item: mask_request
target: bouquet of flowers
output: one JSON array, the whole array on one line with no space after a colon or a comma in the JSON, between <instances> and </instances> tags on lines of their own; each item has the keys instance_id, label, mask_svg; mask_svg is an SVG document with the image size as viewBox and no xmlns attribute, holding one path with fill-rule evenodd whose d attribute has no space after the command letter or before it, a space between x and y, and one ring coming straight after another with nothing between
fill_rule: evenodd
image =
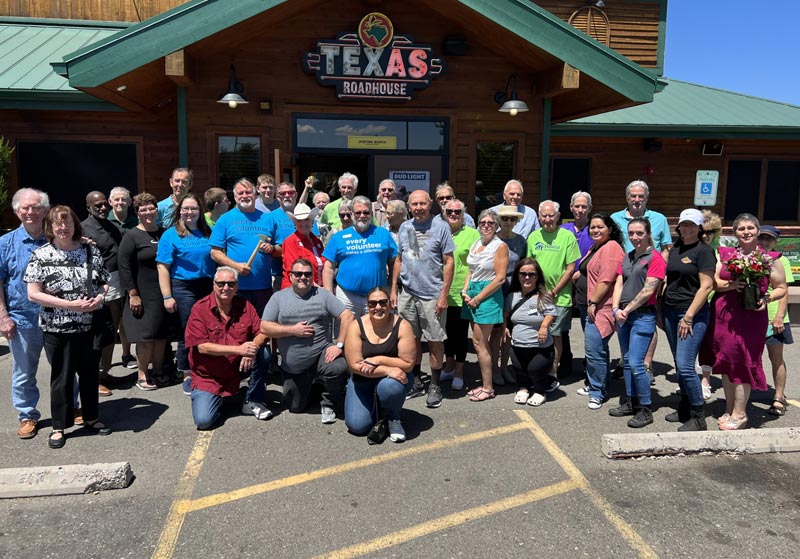
<instances>
[{"instance_id":1,"label":"bouquet of flowers","mask_svg":"<svg viewBox=\"0 0 800 559\"><path fill-rule=\"evenodd\" d=\"M746 255L738 248L731 258L723 262L723 266L730 274L733 279L744 282L746 285L742 292L744 308L754 310L758 308L760 298L766 293L768 285L767 279L771 273L773 265L772 260L765 252L759 248Z\"/></svg>"}]
</instances>

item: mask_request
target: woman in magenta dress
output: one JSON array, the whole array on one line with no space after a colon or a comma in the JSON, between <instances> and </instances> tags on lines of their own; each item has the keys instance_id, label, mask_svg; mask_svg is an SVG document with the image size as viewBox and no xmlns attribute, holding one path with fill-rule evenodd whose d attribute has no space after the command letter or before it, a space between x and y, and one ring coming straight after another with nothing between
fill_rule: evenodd
<instances>
[{"instance_id":1,"label":"woman in magenta dress","mask_svg":"<svg viewBox=\"0 0 800 559\"><path fill-rule=\"evenodd\" d=\"M746 406L752 389L762 391L767 389L766 379L762 365L762 355L765 343L764 333L767 327L767 303L782 298L787 289L783 267L778 260L779 253L767 253L775 261L770 276L758 279L759 293L758 309L745 310L741 293L746 283L733 279L725 267L725 262L740 254L747 255L759 249L757 242L759 223L756 217L745 213L738 216L733 223L733 229L738 242L738 247L719 247L719 259L715 275L715 295L712 301L712 316L701 362L713 364L713 373L721 374L726 401L726 413L717 420L721 430L733 430L747 427ZM767 295L769 285L773 290Z\"/></svg>"}]
</instances>

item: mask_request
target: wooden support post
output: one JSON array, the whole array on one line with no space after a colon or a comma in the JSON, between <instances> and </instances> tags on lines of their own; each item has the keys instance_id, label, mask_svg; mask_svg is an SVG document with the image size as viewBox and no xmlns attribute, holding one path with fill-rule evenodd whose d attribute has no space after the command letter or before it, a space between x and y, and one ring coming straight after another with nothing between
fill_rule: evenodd
<instances>
[{"instance_id":1,"label":"wooden support post","mask_svg":"<svg viewBox=\"0 0 800 559\"><path fill-rule=\"evenodd\" d=\"M165 56L165 75L178 85L182 87L191 87L195 82L195 66L193 60L183 48Z\"/></svg>"},{"instance_id":2,"label":"wooden support post","mask_svg":"<svg viewBox=\"0 0 800 559\"><path fill-rule=\"evenodd\" d=\"M536 96L548 98L578 89L580 85L580 71L565 63L544 71L535 76L534 81L534 92Z\"/></svg>"}]
</instances>

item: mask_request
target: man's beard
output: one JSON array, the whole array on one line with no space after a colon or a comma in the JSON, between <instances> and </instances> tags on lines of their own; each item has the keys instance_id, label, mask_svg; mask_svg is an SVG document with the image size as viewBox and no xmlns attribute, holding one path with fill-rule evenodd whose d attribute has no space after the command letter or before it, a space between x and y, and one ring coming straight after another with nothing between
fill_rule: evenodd
<instances>
[{"instance_id":1,"label":"man's beard","mask_svg":"<svg viewBox=\"0 0 800 559\"><path fill-rule=\"evenodd\" d=\"M295 206L295 202L293 200L289 199L283 199L281 202L281 206L284 211L291 211L293 210Z\"/></svg>"},{"instance_id":2,"label":"man's beard","mask_svg":"<svg viewBox=\"0 0 800 559\"><path fill-rule=\"evenodd\" d=\"M357 231L361 233L366 232L369 228L371 224L370 220L365 222L359 221L355 221L354 226Z\"/></svg>"}]
</instances>

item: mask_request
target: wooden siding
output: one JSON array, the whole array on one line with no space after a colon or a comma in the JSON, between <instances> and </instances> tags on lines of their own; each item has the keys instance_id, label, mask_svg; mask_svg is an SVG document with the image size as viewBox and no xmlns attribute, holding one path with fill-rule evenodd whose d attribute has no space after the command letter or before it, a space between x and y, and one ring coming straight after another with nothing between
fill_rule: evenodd
<instances>
[{"instance_id":1,"label":"wooden siding","mask_svg":"<svg viewBox=\"0 0 800 559\"><path fill-rule=\"evenodd\" d=\"M135 22L143 21L177 6L185 3L190 0L0 0L0 15L18 17L91 20Z\"/></svg>"},{"instance_id":2,"label":"wooden siding","mask_svg":"<svg viewBox=\"0 0 800 559\"><path fill-rule=\"evenodd\" d=\"M728 161L732 159L782 159L795 160L800 158L800 141L780 141L734 140L723 141L724 151L721 157L702 156L701 151L703 142L715 140L658 139L663 144L660 152L645 152L643 138L576 138L558 137L551 140L551 157L587 157L592 159L590 192L593 198L594 210L612 212L625 207L625 188L632 180L639 179L646 181L651 189L648 207L663 213L669 218L676 218L683 209L693 206L695 175L698 170L716 170L720 172L720 182L718 194L718 205L709 209L723 216L726 193L725 183ZM757 213L760 208L752 208L753 213Z\"/></svg>"},{"instance_id":3,"label":"wooden siding","mask_svg":"<svg viewBox=\"0 0 800 559\"><path fill-rule=\"evenodd\" d=\"M607 2L603 10L609 19L610 27L610 47L635 62L645 67L653 68L657 66L659 18L660 7L658 2L643 2L635 0L616 0ZM582 0L535 0L536 4L546 9L566 22L575 11L586 6L586 2Z\"/></svg>"}]
</instances>

